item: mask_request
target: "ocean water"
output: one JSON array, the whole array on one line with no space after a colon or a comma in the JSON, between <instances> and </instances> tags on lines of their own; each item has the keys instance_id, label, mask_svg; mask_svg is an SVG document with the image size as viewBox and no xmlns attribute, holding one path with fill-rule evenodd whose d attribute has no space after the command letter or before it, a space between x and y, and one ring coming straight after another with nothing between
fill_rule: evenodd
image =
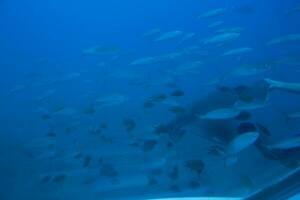
<instances>
[{"instance_id":1,"label":"ocean water","mask_svg":"<svg viewBox=\"0 0 300 200\"><path fill-rule=\"evenodd\" d=\"M166 0L139 1L135 0L124 1L118 0L103 1L99 0L74 1L52 0L36 1L0 0L0 159L0 200L30 199L35 200L72 200L121 199L138 200L171 197L246 197L279 179L299 166L300 145L299 138L300 124L300 2L296 0L281 1L277 0L186 0L182 1Z\"/></svg>"}]
</instances>

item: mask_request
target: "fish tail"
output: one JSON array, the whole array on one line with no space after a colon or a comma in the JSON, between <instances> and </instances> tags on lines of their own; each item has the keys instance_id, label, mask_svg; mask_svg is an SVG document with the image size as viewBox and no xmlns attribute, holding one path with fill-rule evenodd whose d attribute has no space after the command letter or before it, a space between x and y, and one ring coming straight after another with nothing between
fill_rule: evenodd
<instances>
[{"instance_id":1,"label":"fish tail","mask_svg":"<svg viewBox=\"0 0 300 200\"><path fill-rule=\"evenodd\" d=\"M269 84L269 88L272 89L279 87L280 87L280 83L277 81L275 81L271 79L265 78L267 79L264 79L265 82Z\"/></svg>"}]
</instances>

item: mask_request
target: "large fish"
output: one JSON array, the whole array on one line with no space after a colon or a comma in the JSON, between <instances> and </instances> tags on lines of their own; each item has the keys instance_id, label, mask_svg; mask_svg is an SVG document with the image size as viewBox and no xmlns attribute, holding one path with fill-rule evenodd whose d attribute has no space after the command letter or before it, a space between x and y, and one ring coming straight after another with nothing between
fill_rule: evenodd
<instances>
[{"instance_id":1,"label":"large fish","mask_svg":"<svg viewBox=\"0 0 300 200\"><path fill-rule=\"evenodd\" d=\"M269 85L270 89L275 89L283 91L287 91L288 92L300 94L300 83L295 83L285 82L277 81L270 79L265 79L265 80Z\"/></svg>"}]
</instances>

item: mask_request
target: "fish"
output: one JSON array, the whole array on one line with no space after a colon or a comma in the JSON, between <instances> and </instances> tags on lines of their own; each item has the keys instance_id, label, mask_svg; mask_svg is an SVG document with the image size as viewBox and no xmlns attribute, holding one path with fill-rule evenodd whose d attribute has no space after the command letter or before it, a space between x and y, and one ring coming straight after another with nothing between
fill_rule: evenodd
<instances>
[{"instance_id":1,"label":"fish","mask_svg":"<svg viewBox=\"0 0 300 200\"><path fill-rule=\"evenodd\" d=\"M237 13L247 15L254 14L255 12L255 8L249 5L241 5L243 6L234 7L233 11Z\"/></svg>"},{"instance_id":2,"label":"fish","mask_svg":"<svg viewBox=\"0 0 300 200\"><path fill-rule=\"evenodd\" d=\"M155 39L154 41L156 41L156 42L168 40L176 38L184 34L182 33L184 32L176 30L174 31L169 31L171 32L164 33Z\"/></svg>"},{"instance_id":3,"label":"fish","mask_svg":"<svg viewBox=\"0 0 300 200\"><path fill-rule=\"evenodd\" d=\"M177 97L181 97L185 95L184 91L180 90L181 89L177 89L170 93L170 96Z\"/></svg>"},{"instance_id":4,"label":"fish","mask_svg":"<svg viewBox=\"0 0 300 200\"><path fill-rule=\"evenodd\" d=\"M84 114L89 115L95 115L97 111L96 112L96 108L92 105L90 105L84 109L83 112Z\"/></svg>"},{"instance_id":5,"label":"fish","mask_svg":"<svg viewBox=\"0 0 300 200\"><path fill-rule=\"evenodd\" d=\"M271 70L272 69L271 66L267 65L242 65L232 70L229 74L231 76L253 76L265 73L266 72Z\"/></svg>"},{"instance_id":6,"label":"fish","mask_svg":"<svg viewBox=\"0 0 300 200\"><path fill-rule=\"evenodd\" d=\"M201 175L205 167L205 165L203 161L198 159L194 159L196 160L189 160L185 161L185 167L196 173L197 175Z\"/></svg>"},{"instance_id":7,"label":"fish","mask_svg":"<svg viewBox=\"0 0 300 200\"><path fill-rule=\"evenodd\" d=\"M300 111L297 111L293 112L282 112L282 113L285 118L287 122L291 120L292 119L299 119L300 117Z\"/></svg>"},{"instance_id":8,"label":"fish","mask_svg":"<svg viewBox=\"0 0 300 200\"><path fill-rule=\"evenodd\" d=\"M129 118L125 118L124 120L123 118L123 124L127 132L132 132L136 127L136 123L134 119Z\"/></svg>"},{"instance_id":9,"label":"fish","mask_svg":"<svg viewBox=\"0 0 300 200\"><path fill-rule=\"evenodd\" d=\"M161 32L161 29L157 28L153 28L155 29L152 29L148 31L143 34L143 37L151 37L155 36Z\"/></svg>"},{"instance_id":10,"label":"fish","mask_svg":"<svg viewBox=\"0 0 300 200\"><path fill-rule=\"evenodd\" d=\"M169 106L168 110L173 113L176 114L181 114L185 112L185 108L179 105L174 105L170 107Z\"/></svg>"},{"instance_id":11,"label":"fish","mask_svg":"<svg viewBox=\"0 0 300 200\"><path fill-rule=\"evenodd\" d=\"M107 94L109 95L102 96L96 99L95 104L96 107L102 107L100 108L114 106L118 105L123 104L129 100L129 97L125 96L127 95L119 94Z\"/></svg>"},{"instance_id":12,"label":"fish","mask_svg":"<svg viewBox=\"0 0 300 200\"><path fill-rule=\"evenodd\" d=\"M225 22L221 21L218 21L213 23L209 25L208 24L208 28L214 28L223 24Z\"/></svg>"},{"instance_id":13,"label":"fish","mask_svg":"<svg viewBox=\"0 0 300 200\"><path fill-rule=\"evenodd\" d=\"M203 63L202 61L193 61L191 62L187 62L183 64L182 64L168 72L172 75L178 76L194 74L200 74L200 70L202 69Z\"/></svg>"},{"instance_id":14,"label":"fish","mask_svg":"<svg viewBox=\"0 0 300 200\"><path fill-rule=\"evenodd\" d=\"M234 27L230 28L225 28L214 31L217 33L240 33L245 30L244 29L243 27Z\"/></svg>"},{"instance_id":15,"label":"fish","mask_svg":"<svg viewBox=\"0 0 300 200\"><path fill-rule=\"evenodd\" d=\"M204 43L205 44L223 43L226 42L236 39L239 37L240 37L240 33L237 33L234 32L230 33L224 33L218 34L207 39L203 41Z\"/></svg>"},{"instance_id":16,"label":"fish","mask_svg":"<svg viewBox=\"0 0 300 200\"><path fill-rule=\"evenodd\" d=\"M92 160L92 157L90 155L86 155L83 160L83 167L85 168L89 167L90 164Z\"/></svg>"},{"instance_id":17,"label":"fish","mask_svg":"<svg viewBox=\"0 0 300 200\"><path fill-rule=\"evenodd\" d=\"M236 102L234 106L236 109L241 110L254 110L264 108L266 107L266 103L264 102L248 102L240 101L240 100Z\"/></svg>"},{"instance_id":18,"label":"fish","mask_svg":"<svg viewBox=\"0 0 300 200\"><path fill-rule=\"evenodd\" d=\"M179 173L180 175L179 169L180 168L176 165L172 167L171 171L168 175L168 176L170 179L175 181L179 179Z\"/></svg>"},{"instance_id":19,"label":"fish","mask_svg":"<svg viewBox=\"0 0 300 200\"><path fill-rule=\"evenodd\" d=\"M223 56L229 56L236 55L240 55L251 52L252 50L253 52L253 48L247 47L240 47L242 48L238 48L230 50L224 53L223 52Z\"/></svg>"},{"instance_id":20,"label":"fish","mask_svg":"<svg viewBox=\"0 0 300 200\"><path fill-rule=\"evenodd\" d=\"M144 152L148 152L153 150L156 146L158 143L159 142L155 139L150 139L143 141L142 146L143 147L141 147Z\"/></svg>"},{"instance_id":21,"label":"fish","mask_svg":"<svg viewBox=\"0 0 300 200\"><path fill-rule=\"evenodd\" d=\"M219 16L225 14L225 13L227 9L225 8L215 8L217 9L210 10L206 12L205 12L198 17L200 18L209 18Z\"/></svg>"},{"instance_id":22,"label":"fish","mask_svg":"<svg viewBox=\"0 0 300 200\"><path fill-rule=\"evenodd\" d=\"M259 132L248 132L237 136L231 141L227 147L226 152L227 155L235 155L238 153L251 145L256 142L256 141L260 135Z\"/></svg>"},{"instance_id":23,"label":"fish","mask_svg":"<svg viewBox=\"0 0 300 200\"><path fill-rule=\"evenodd\" d=\"M277 143L270 145L266 146L270 149L273 150L287 150L291 149L300 148L300 136L298 135L295 136L290 138L284 139Z\"/></svg>"},{"instance_id":24,"label":"fish","mask_svg":"<svg viewBox=\"0 0 300 200\"><path fill-rule=\"evenodd\" d=\"M118 177L119 173L118 172L114 166L108 163L102 163L100 169L100 175L105 176L103 177L114 178Z\"/></svg>"},{"instance_id":25,"label":"fish","mask_svg":"<svg viewBox=\"0 0 300 200\"><path fill-rule=\"evenodd\" d=\"M300 94L300 83L294 83L278 81L270 79L266 78L268 79L264 79L266 83L267 82L269 84L269 88L272 89L281 90L279 91L284 91L292 93Z\"/></svg>"},{"instance_id":26,"label":"fish","mask_svg":"<svg viewBox=\"0 0 300 200\"><path fill-rule=\"evenodd\" d=\"M296 6L293 8L289 10L288 10L286 14L290 15L296 13L300 12L300 5Z\"/></svg>"},{"instance_id":27,"label":"fish","mask_svg":"<svg viewBox=\"0 0 300 200\"><path fill-rule=\"evenodd\" d=\"M268 42L267 45L275 45L287 43L296 42L300 42L300 34L291 34L283 36L282 36L274 39Z\"/></svg>"},{"instance_id":28,"label":"fish","mask_svg":"<svg viewBox=\"0 0 300 200\"><path fill-rule=\"evenodd\" d=\"M157 62L157 58L151 57L142 57L144 58L140 58L133 61L128 65L130 66L134 66L143 65L147 65L152 64Z\"/></svg>"},{"instance_id":29,"label":"fish","mask_svg":"<svg viewBox=\"0 0 300 200\"><path fill-rule=\"evenodd\" d=\"M90 55L112 54L118 53L120 50L120 48L116 46L108 46L101 45L97 46L91 47L90 48L83 50L83 54Z\"/></svg>"},{"instance_id":30,"label":"fish","mask_svg":"<svg viewBox=\"0 0 300 200\"><path fill-rule=\"evenodd\" d=\"M196 33L192 33L194 32L185 34L178 44L182 44L187 41L193 38L194 36L195 38Z\"/></svg>"},{"instance_id":31,"label":"fish","mask_svg":"<svg viewBox=\"0 0 300 200\"><path fill-rule=\"evenodd\" d=\"M240 114L240 111L234 108L222 108L220 109L214 110L207 113L203 115L198 115L197 117L200 119L219 120L232 119L236 117Z\"/></svg>"}]
</instances>

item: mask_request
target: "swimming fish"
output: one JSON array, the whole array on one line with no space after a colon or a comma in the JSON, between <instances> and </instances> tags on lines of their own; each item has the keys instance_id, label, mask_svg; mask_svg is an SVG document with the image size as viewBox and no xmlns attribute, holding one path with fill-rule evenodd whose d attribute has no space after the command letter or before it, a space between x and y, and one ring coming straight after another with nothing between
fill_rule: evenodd
<instances>
[{"instance_id":1,"label":"swimming fish","mask_svg":"<svg viewBox=\"0 0 300 200\"><path fill-rule=\"evenodd\" d=\"M237 33L233 32L231 33L222 33L211 37L205 40L204 39L204 44L221 43L230 41L235 39L239 37L240 35L240 33Z\"/></svg>"},{"instance_id":2,"label":"swimming fish","mask_svg":"<svg viewBox=\"0 0 300 200\"><path fill-rule=\"evenodd\" d=\"M152 29L143 34L143 37L152 37L160 33L162 31L158 28L153 28L155 29Z\"/></svg>"},{"instance_id":3,"label":"swimming fish","mask_svg":"<svg viewBox=\"0 0 300 200\"><path fill-rule=\"evenodd\" d=\"M227 9L225 8L215 8L217 9L210 10L206 12L205 12L198 17L200 18L205 18L214 17L222 15L226 12Z\"/></svg>"},{"instance_id":4,"label":"swimming fish","mask_svg":"<svg viewBox=\"0 0 300 200\"><path fill-rule=\"evenodd\" d=\"M170 96L176 97L180 97L185 95L184 91L180 90L181 89L178 89L174 90L174 91L170 93Z\"/></svg>"},{"instance_id":5,"label":"swimming fish","mask_svg":"<svg viewBox=\"0 0 300 200\"><path fill-rule=\"evenodd\" d=\"M271 89L275 89L283 91L285 91L293 93L299 93L300 95L300 83L293 83L277 81L270 79L263 79L269 84L269 88Z\"/></svg>"},{"instance_id":6,"label":"swimming fish","mask_svg":"<svg viewBox=\"0 0 300 200\"><path fill-rule=\"evenodd\" d=\"M300 34L288 34L290 35L281 36L283 37L276 38L267 43L269 45L281 44L285 43L296 42L300 42Z\"/></svg>"},{"instance_id":7,"label":"swimming fish","mask_svg":"<svg viewBox=\"0 0 300 200\"><path fill-rule=\"evenodd\" d=\"M286 139L282 140L279 142L268 146L268 148L273 150L276 149L281 150L285 150L297 148L300 148L300 136L298 136L300 135L296 136Z\"/></svg>"},{"instance_id":8,"label":"swimming fish","mask_svg":"<svg viewBox=\"0 0 300 200\"><path fill-rule=\"evenodd\" d=\"M136 123L134 119L129 118L125 118L124 120L123 118L123 124L127 132L129 132L133 131L136 127Z\"/></svg>"},{"instance_id":9,"label":"swimming fish","mask_svg":"<svg viewBox=\"0 0 300 200\"><path fill-rule=\"evenodd\" d=\"M240 114L240 111L234 108L221 108L223 109L219 109L211 111L203 115L198 116L199 119L203 119L218 120L232 119L236 117Z\"/></svg>"},{"instance_id":10,"label":"swimming fish","mask_svg":"<svg viewBox=\"0 0 300 200\"><path fill-rule=\"evenodd\" d=\"M120 48L115 46L107 46L101 45L103 46L97 46L89 48L83 51L84 54L89 54L93 55L94 53L94 55L101 54L114 54L120 51Z\"/></svg>"},{"instance_id":11,"label":"swimming fish","mask_svg":"<svg viewBox=\"0 0 300 200\"><path fill-rule=\"evenodd\" d=\"M185 167L186 167L192 171L196 172L197 175L201 175L201 174L203 171L205 167L205 165L203 161L202 160L198 160L197 159L193 160L187 160L185 163Z\"/></svg>"},{"instance_id":12,"label":"swimming fish","mask_svg":"<svg viewBox=\"0 0 300 200\"><path fill-rule=\"evenodd\" d=\"M253 48L245 47L240 47L242 48L238 48L230 50L224 53L223 56L226 56L239 55L247 53L253 51Z\"/></svg>"},{"instance_id":13,"label":"swimming fish","mask_svg":"<svg viewBox=\"0 0 300 200\"><path fill-rule=\"evenodd\" d=\"M157 60L156 58L152 57L142 57L144 58L140 58L133 61L129 64L130 66L145 65L152 64L156 62Z\"/></svg>"},{"instance_id":14,"label":"swimming fish","mask_svg":"<svg viewBox=\"0 0 300 200\"><path fill-rule=\"evenodd\" d=\"M248 133L244 133L234 138L229 144L226 150L226 154L229 155L234 155L238 153L251 145L257 140L260 134L257 132L246 132Z\"/></svg>"},{"instance_id":15,"label":"swimming fish","mask_svg":"<svg viewBox=\"0 0 300 200\"><path fill-rule=\"evenodd\" d=\"M208 28L214 28L223 24L225 22L221 21L218 21L213 23L209 25L208 24Z\"/></svg>"},{"instance_id":16,"label":"swimming fish","mask_svg":"<svg viewBox=\"0 0 300 200\"><path fill-rule=\"evenodd\" d=\"M248 102L240 101L240 100L236 102L234 106L236 109L241 110L254 110L266 107L266 106L265 102Z\"/></svg>"},{"instance_id":17,"label":"swimming fish","mask_svg":"<svg viewBox=\"0 0 300 200\"><path fill-rule=\"evenodd\" d=\"M232 70L229 74L229 75L234 76L253 76L257 75L262 74L270 70L271 68L271 66L267 65L242 65Z\"/></svg>"},{"instance_id":18,"label":"swimming fish","mask_svg":"<svg viewBox=\"0 0 300 200\"><path fill-rule=\"evenodd\" d=\"M182 31L174 30L176 31L171 31L163 34L154 40L157 41L155 42L162 41L176 38L182 35L183 33Z\"/></svg>"}]
</instances>

